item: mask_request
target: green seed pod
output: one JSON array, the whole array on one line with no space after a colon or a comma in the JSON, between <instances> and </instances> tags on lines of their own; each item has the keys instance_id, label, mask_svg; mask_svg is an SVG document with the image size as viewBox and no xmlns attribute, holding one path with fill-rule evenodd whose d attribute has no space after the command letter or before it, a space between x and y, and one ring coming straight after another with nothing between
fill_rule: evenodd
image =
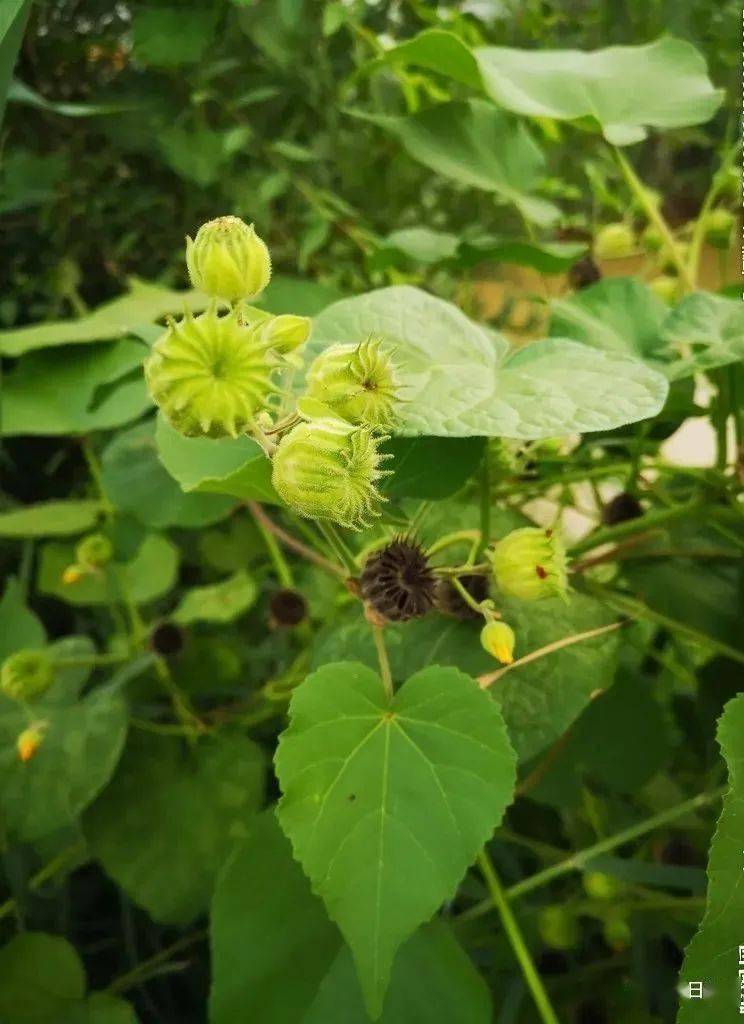
<instances>
[{"instance_id":1,"label":"green seed pod","mask_svg":"<svg viewBox=\"0 0 744 1024\"><path fill-rule=\"evenodd\" d=\"M507 623L499 621L490 621L482 628L480 636L481 644L486 651L503 664L511 664L514 660L513 654L516 640L514 632Z\"/></svg>"},{"instance_id":2,"label":"green seed pod","mask_svg":"<svg viewBox=\"0 0 744 1024\"><path fill-rule=\"evenodd\" d=\"M613 912L608 914L603 923L603 935L606 942L612 949L619 951L627 948L632 943L632 934L630 926L627 920L621 912Z\"/></svg>"},{"instance_id":3,"label":"green seed pod","mask_svg":"<svg viewBox=\"0 0 744 1024\"><path fill-rule=\"evenodd\" d=\"M538 929L543 942L550 948L566 951L574 948L579 944L580 930L576 917L561 905L554 905L543 908L538 917Z\"/></svg>"},{"instance_id":4,"label":"green seed pod","mask_svg":"<svg viewBox=\"0 0 744 1024\"><path fill-rule=\"evenodd\" d=\"M642 233L641 240L644 248L650 252L658 252L662 247L664 243L663 236L657 227L653 224L649 224Z\"/></svg>"},{"instance_id":5,"label":"green seed pod","mask_svg":"<svg viewBox=\"0 0 744 1024\"><path fill-rule=\"evenodd\" d=\"M198 230L195 240L186 237L186 259L189 276L194 287L214 298L219 298L233 303L255 297L268 285L271 275L271 260L267 246L256 233L253 225L247 225L238 217L224 216L203 224Z\"/></svg>"},{"instance_id":6,"label":"green seed pod","mask_svg":"<svg viewBox=\"0 0 744 1024\"><path fill-rule=\"evenodd\" d=\"M312 363L307 376L307 396L324 404L337 415L351 423L360 424L384 431L390 429L395 423L399 387L394 364L379 339L372 337L358 344L336 344L323 351Z\"/></svg>"},{"instance_id":7,"label":"green seed pod","mask_svg":"<svg viewBox=\"0 0 744 1024\"><path fill-rule=\"evenodd\" d=\"M268 342L274 350L282 354L286 354L291 352L305 344L310 336L311 326L311 318L290 314L281 314L270 318L262 322L264 340Z\"/></svg>"},{"instance_id":8,"label":"green seed pod","mask_svg":"<svg viewBox=\"0 0 744 1024\"><path fill-rule=\"evenodd\" d=\"M300 515L321 520L330 520L352 529L360 529L368 525L371 519L381 514L377 506L383 499L377 488L377 482L389 472L380 469L381 461L387 457L379 453L379 444L384 438L374 435L368 428L355 426L334 418L325 418L299 424L283 437L274 455L272 481L280 497Z\"/></svg>"},{"instance_id":9,"label":"green seed pod","mask_svg":"<svg viewBox=\"0 0 744 1024\"><path fill-rule=\"evenodd\" d=\"M83 538L77 545L75 549L76 562L86 567L95 568L101 568L110 562L114 554L111 542L106 536L100 533L94 533Z\"/></svg>"},{"instance_id":10,"label":"green seed pod","mask_svg":"<svg viewBox=\"0 0 744 1024\"><path fill-rule=\"evenodd\" d=\"M731 212L723 208L717 208L709 212L705 219L704 227L706 240L715 247L725 251L730 247L732 232L734 224L734 218Z\"/></svg>"},{"instance_id":11,"label":"green seed pod","mask_svg":"<svg viewBox=\"0 0 744 1024\"><path fill-rule=\"evenodd\" d=\"M53 664L49 655L43 650L24 649L13 654L5 660L0 671L0 690L10 699L20 702L31 702L42 696L50 687L54 678Z\"/></svg>"},{"instance_id":12,"label":"green seed pod","mask_svg":"<svg viewBox=\"0 0 744 1024\"><path fill-rule=\"evenodd\" d=\"M145 364L145 377L151 394L175 429L186 436L235 437L252 427L258 414L267 409L277 394L271 375L279 363L279 359L263 335L261 322L251 326L242 325L237 309L224 316L218 316L216 308L212 307L197 318L188 314L178 323L172 322L155 344Z\"/></svg>"},{"instance_id":13,"label":"green seed pod","mask_svg":"<svg viewBox=\"0 0 744 1024\"><path fill-rule=\"evenodd\" d=\"M590 898L598 900L612 900L620 893L620 886L614 877L601 872L588 872L582 876L583 886L585 891Z\"/></svg>"},{"instance_id":14,"label":"green seed pod","mask_svg":"<svg viewBox=\"0 0 744 1024\"><path fill-rule=\"evenodd\" d=\"M492 552L486 552L491 562L495 582L503 594L525 600L534 600L556 596L565 597L568 589L566 552L563 543L554 531L535 527L527 527L513 531L496 544Z\"/></svg>"},{"instance_id":15,"label":"green seed pod","mask_svg":"<svg viewBox=\"0 0 744 1024\"><path fill-rule=\"evenodd\" d=\"M635 250L636 242L634 234L631 228L623 222L618 222L606 225L597 232L594 239L594 256L600 260L608 260L622 258L632 255Z\"/></svg>"},{"instance_id":16,"label":"green seed pod","mask_svg":"<svg viewBox=\"0 0 744 1024\"><path fill-rule=\"evenodd\" d=\"M672 304L679 298L680 290L680 284L678 278L670 274L662 274L651 280L648 284L649 289L660 299L667 304Z\"/></svg>"}]
</instances>

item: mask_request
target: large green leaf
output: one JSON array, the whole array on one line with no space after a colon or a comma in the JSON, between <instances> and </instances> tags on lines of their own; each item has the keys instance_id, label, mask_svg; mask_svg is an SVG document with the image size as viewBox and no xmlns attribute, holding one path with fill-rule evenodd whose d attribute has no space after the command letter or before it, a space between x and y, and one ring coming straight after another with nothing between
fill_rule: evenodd
<instances>
[{"instance_id":1,"label":"large green leaf","mask_svg":"<svg viewBox=\"0 0 744 1024\"><path fill-rule=\"evenodd\" d=\"M477 325L451 304L409 286L382 289L336 303L318 315L310 345L314 353L337 341L360 341L375 332L394 346L406 397L397 433L404 435L470 436L483 435L533 439L583 431L605 430L655 415L664 403L668 386L661 374L621 353L599 351L561 338L535 342L510 355L507 342Z\"/></svg>"},{"instance_id":2,"label":"large green leaf","mask_svg":"<svg viewBox=\"0 0 744 1024\"><path fill-rule=\"evenodd\" d=\"M0 1018L4 1024L54 1024L62 1019L70 1005L83 1000L86 984L84 969L75 948L63 938L39 932L26 932L17 935L0 949Z\"/></svg>"},{"instance_id":3,"label":"large green leaf","mask_svg":"<svg viewBox=\"0 0 744 1024\"><path fill-rule=\"evenodd\" d=\"M133 557L125 562L115 561L102 570L84 574L74 583L63 583L63 574L66 568L75 562L74 546L50 541L42 548L38 571L37 585L40 592L54 596L70 604L79 606L108 604L113 600L121 600L125 594L135 604L146 604L165 594L176 584L179 559L179 551L166 536L152 533L146 535Z\"/></svg>"},{"instance_id":4,"label":"large green leaf","mask_svg":"<svg viewBox=\"0 0 744 1024\"><path fill-rule=\"evenodd\" d=\"M8 512L0 513L0 537L20 538L29 537L60 536L79 534L93 527L101 512L101 502L93 500L69 500L65 501L50 501L13 510Z\"/></svg>"},{"instance_id":5,"label":"large green leaf","mask_svg":"<svg viewBox=\"0 0 744 1024\"><path fill-rule=\"evenodd\" d=\"M216 737L204 737L192 749L180 739L137 734L132 737L113 780L84 817L84 831L90 847L109 875L156 920L184 924L205 910L211 898L215 879L235 841L245 836L263 797L265 767L262 752L249 738L223 733Z\"/></svg>"},{"instance_id":6,"label":"large green leaf","mask_svg":"<svg viewBox=\"0 0 744 1024\"><path fill-rule=\"evenodd\" d=\"M414 438L394 438L384 444L384 451L394 457L389 466L394 467L394 474L385 481L384 492L392 498L409 497L430 500L438 500L456 493L473 474L482 460L485 446L483 438L456 438L418 437Z\"/></svg>"},{"instance_id":7,"label":"large green leaf","mask_svg":"<svg viewBox=\"0 0 744 1024\"><path fill-rule=\"evenodd\" d=\"M108 780L119 758L127 727L127 709L117 687L112 686L96 689L80 701L57 701L52 692L58 687L65 688L60 682L55 682L48 698L34 706L34 718L45 723L43 740L36 754L25 763L19 759L16 750L16 739L28 725L29 719L24 709L5 700L0 707L0 811L6 832L19 840L30 841L75 823L78 815L94 798Z\"/></svg>"},{"instance_id":8,"label":"large green leaf","mask_svg":"<svg viewBox=\"0 0 744 1024\"><path fill-rule=\"evenodd\" d=\"M17 356L36 349L69 344L82 344L118 338L135 331L140 325L153 323L168 314L180 314L186 309L196 312L205 308L209 298L197 291L179 291L133 278L129 282L129 292L98 307L81 318L50 322L0 331L0 355Z\"/></svg>"},{"instance_id":9,"label":"large green leaf","mask_svg":"<svg viewBox=\"0 0 744 1024\"><path fill-rule=\"evenodd\" d=\"M242 615L254 604L258 594L258 588L255 580L244 571L240 570L233 575L215 584L192 588L186 592L172 615L172 620L184 626L200 621L224 623L233 621Z\"/></svg>"},{"instance_id":10,"label":"large green leaf","mask_svg":"<svg viewBox=\"0 0 744 1024\"><path fill-rule=\"evenodd\" d=\"M116 342L99 344L86 349L59 348L47 351L29 352L4 376L0 424L0 434L7 436L77 434L119 426L135 419L152 406L140 368L148 350L139 342L123 338Z\"/></svg>"},{"instance_id":11,"label":"large green leaf","mask_svg":"<svg viewBox=\"0 0 744 1024\"><path fill-rule=\"evenodd\" d=\"M705 913L699 930L688 947L680 975L680 991L682 996L677 1024L720 1024L737 1016L741 991L739 951L744 943L741 932L744 915L744 874L742 870L742 808L744 804L744 694L727 703L718 725L718 739L729 770L729 791L724 800L722 812L709 853L708 876L709 881ZM689 985L695 982L703 983L705 998L691 1000Z\"/></svg>"},{"instance_id":12,"label":"large green leaf","mask_svg":"<svg viewBox=\"0 0 744 1024\"><path fill-rule=\"evenodd\" d=\"M557 219L558 211L553 204L533 194L544 171L544 159L541 151L523 124L507 115L491 104L481 100L443 104L403 117L364 114L365 118L396 135L413 158L440 174L467 186L492 192L503 201L513 203L529 219L545 225Z\"/></svg>"},{"instance_id":13,"label":"large green leaf","mask_svg":"<svg viewBox=\"0 0 744 1024\"><path fill-rule=\"evenodd\" d=\"M383 60L421 65L483 92L503 108L522 115L563 120L586 119L599 126L608 140L617 145L627 145L645 139L647 127L674 128L703 123L712 117L723 99L723 90L714 89L708 77L704 58L689 42L665 36L649 44L634 46L615 46L590 52L575 50L529 50L501 47L478 47L471 50L453 34L439 30L429 30L389 51Z\"/></svg>"},{"instance_id":14,"label":"large green leaf","mask_svg":"<svg viewBox=\"0 0 744 1024\"><path fill-rule=\"evenodd\" d=\"M252 499L270 503L280 503L271 483L271 463L257 442L247 437L214 440L206 438L187 438L178 433L163 416L159 416L156 429L156 442L160 459L167 470L187 493L196 491L234 496L244 500Z\"/></svg>"},{"instance_id":15,"label":"large green leaf","mask_svg":"<svg viewBox=\"0 0 744 1024\"><path fill-rule=\"evenodd\" d=\"M328 918L321 900L314 895L271 809L259 816L248 839L239 846L220 877L212 904L211 921L213 981L210 1002L210 1024L234 1024L247 1016L255 1024L369 1024L351 957L336 926ZM391 982L380 1020L383 1024L488 1024L492 1018L488 989L443 922L435 921L419 930L401 948L392 971ZM290 985L278 983L290 962L303 964Z\"/></svg>"},{"instance_id":16,"label":"large green leaf","mask_svg":"<svg viewBox=\"0 0 744 1024\"><path fill-rule=\"evenodd\" d=\"M380 678L364 665L350 662L323 666L295 691L290 708L290 725L281 738L275 763L283 795L278 808L279 820L308 876L352 948L368 1012L373 1016L380 1014L393 960L399 945L452 894L480 848L498 824L512 794L515 775L514 757L499 710L474 681L456 669L433 667L411 677L390 701Z\"/></svg>"},{"instance_id":17,"label":"large green leaf","mask_svg":"<svg viewBox=\"0 0 744 1024\"><path fill-rule=\"evenodd\" d=\"M235 506L236 502L228 496L194 493L186 494L164 467L159 459L155 437L155 420L147 420L118 435L103 452L101 469L104 488L108 497L118 510L130 513L145 525L153 529L163 529L169 526L177 526L194 528L212 524L224 518ZM0 517L0 532L3 523Z\"/></svg>"},{"instance_id":18,"label":"large green leaf","mask_svg":"<svg viewBox=\"0 0 744 1024\"><path fill-rule=\"evenodd\" d=\"M611 686L617 666L618 635L613 632L568 646L509 671L488 690L500 704L511 742L521 762L531 759L563 733L588 703L592 692ZM497 666L479 643L479 624L432 615L400 625L386 626L385 636L394 678L400 680L432 664L455 666L474 676L490 672ZM599 602L582 594L572 594L567 604L558 599L529 603L499 599L499 607L516 634L516 657L520 658L559 640L609 624L618 618ZM320 633L312 655L311 667L354 657L371 667L377 664L371 628L355 608Z\"/></svg>"},{"instance_id":19,"label":"large green leaf","mask_svg":"<svg viewBox=\"0 0 744 1024\"><path fill-rule=\"evenodd\" d=\"M11 577L7 580L0 604L0 663L14 651L24 648L37 648L45 645L45 633L43 625L36 615L27 607L23 590L18 581Z\"/></svg>"},{"instance_id":20,"label":"large green leaf","mask_svg":"<svg viewBox=\"0 0 744 1024\"><path fill-rule=\"evenodd\" d=\"M733 299L705 292L698 292L684 298L668 315L661 326L661 334L675 360L669 371L670 377L676 380L694 373L744 361L744 305L740 299Z\"/></svg>"},{"instance_id":21,"label":"large green leaf","mask_svg":"<svg viewBox=\"0 0 744 1024\"><path fill-rule=\"evenodd\" d=\"M2 123L8 90L18 52L23 37L27 16L31 6L31 0L6 0L0 7L0 124Z\"/></svg>"},{"instance_id":22,"label":"large green leaf","mask_svg":"<svg viewBox=\"0 0 744 1024\"><path fill-rule=\"evenodd\" d=\"M198 62L209 45L217 26L219 15L218 10L208 7L173 5L141 5L134 13L132 26L134 54L137 60L156 67L169 67Z\"/></svg>"}]
</instances>

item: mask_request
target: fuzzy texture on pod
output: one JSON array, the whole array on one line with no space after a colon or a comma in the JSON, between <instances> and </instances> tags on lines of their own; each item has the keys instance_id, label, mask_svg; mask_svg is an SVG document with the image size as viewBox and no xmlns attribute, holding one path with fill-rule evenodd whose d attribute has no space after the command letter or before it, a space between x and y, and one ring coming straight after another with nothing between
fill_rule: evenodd
<instances>
[{"instance_id":1,"label":"fuzzy texture on pod","mask_svg":"<svg viewBox=\"0 0 744 1024\"><path fill-rule=\"evenodd\" d=\"M365 602L384 619L391 622L400 622L425 616L434 604L436 592L436 579L423 550L414 540L404 537L399 537L371 554L366 560L361 577L361 595Z\"/></svg>"},{"instance_id":2,"label":"fuzzy texture on pod","mask_svg":"<svg viewBox=\"0 0 744 1024\"><path fill-rule=\"evenodd\" d=\"M0 671L0 691L10 699L20 702L31 702L41 697L52 685L54 678L53 664L48 654L41 650L26 649L14 653L5 660Z\"/></svg>"},{"instance_id":3,"label":"fuzzy texture on pod","mask_svg":"<svg viewBox=\"0 0 744 1024\"><path fill-rule=\"evenodd\" d=\"M635 237L631 228L623 222L619 222L606 225L599 229L594 239L594 257L600 260L616 259L626 257L632 254L635 249Z\"/></svg>"},{"instance_id":4,"label":"fuzzy texture on pod","mask_svg":"<svg viewBox=\"0 0 744 1024\"><path fill-rule=\"evenodd\" d=\"M75 549L75 555L76 561L84 566L94 568L101 568L110 562L114 553L111 541L104 535L100 533L94 533L83 538L77 545Z\"/></svg>"},{"instance_id":5,"label":"fuzzy texture on pod","mask_svg":"<svg viewBox=\"0 0 744 1024\"><path fill-rule=\"evenodd\" d=\"M233 303L255 297L268 285L271 275L271 260L267 246L256 233L253 225L247 225L240 218L233 216L224 216L208 222L200 227L194 240L187 236L186 243L186 259L189 276L194 287L214 298L219 298Z\"/></svg>"},{"instance_id":6,"label":"fuzzy texture on pod","mask_svg":"<svg viewBox=\"0 0 744 1024\"><path fill-rule=\"evenodd\" d=\"M524 600L535 600L556 596L565 597L568 589L566 552L563 543L554 531L535 527L527 527L512 531L496 544L492 552L486 552L492 564L494 579L501 593Z\"/></svg>"},{"instance_id":7,"label":"fuzzy texture on pod","mask_svg":"<svg viewBox=\"0 0 744 1024\"><path fill-rule=\"evenodd\" d=\"M384 431L389 429L395 424L399 387L395 365L379 339L372 337L358 344L338 344L330 346L314 360L307 374L307 396L322 403L343 419L355 424L361 424Z\"/></svg>"},{"instance_id":8,"label":"fuzzy texture on pod","mask_svg":"<svg viewBox=\"0 0 744 1024\"><path fill-rule=\"evenodd\" d=\"M273 457L272 483L283 501L301 515L310 518L332 521L351 529L360 530L381 514L378 506L383 499L377 487L378 481L390 472L381 468L382 461L388 457L380 453L379 446L384 437L376 436L369 428L354 426L340 419L327 417L299 424L283 437Z\"/></svg>"},{"instance_id":9,"label":"fuzzy texture on pod","mask_svg":"<svg viewBox=\"0 0 744 1024\"><path fill-rule=\"evenodd\" d=\"M503 664L511 664L514 660L514 650L516 639L514 632L507 623L499 621L490 621L485 624L480 635L481 644L486 651Z\"/></svg>"},{"instance_id":10,"label":"fuzzy texture on pod","mask_svg":"<svg viewBox=\"0 0 744 1024\"><path fill-rule=\"evenodd\" d=\"M151 395L175 429L186 436L235 437L252 427L258 414L269 408L277 392L272 377L281 360L263 333L261 322L251 326L243 325L238 309L220 317L213 306L200 316L187 315L178 323L172 322L154 345L151 354L145 362L145 377Z\"/></svg>"}]
</instances>

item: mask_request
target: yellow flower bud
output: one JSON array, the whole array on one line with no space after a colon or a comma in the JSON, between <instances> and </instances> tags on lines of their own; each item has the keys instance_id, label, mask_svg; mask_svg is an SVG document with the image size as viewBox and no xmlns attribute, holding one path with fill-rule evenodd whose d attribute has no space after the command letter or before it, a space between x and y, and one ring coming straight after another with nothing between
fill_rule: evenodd
<instances>
[{"instance_id":1,"label":"yellow flower bud","mask_svg":"<svg viewBox=\"0 0 744 1024\"><path fill-rule=\"evenodd\" d=\"M41 721L30 726L19 734L16 741L16 748L19 760L25 763L32 759L36 754L43 740L47 724Z\"/></svg>"},{"instance_id":2,"label":"yellow flower bud","mask_svg":"<svg viewBox=\"0 0 744 1024\"><path fill-rule=\"evenodd\" d=\"M30 702L39 698L48 690L54 680L54 673L52 661L48 653L42 650L25 649L12 654L4 661L0 670L0 690L10 699L21 702Z\"/></svg>"},{"instance_id":3,"label":"yellow flower bud","mask_svg":"<svg viewBox=\"0 0 744 1024\"><path fill-rule=\"evenodd\" d=\"M188 315L179 323L171 322L166 331L155 343L144 367L147 384L153 398L176 430L186 436L235 437L251 428L258 414L267 409L274 400L277 391L271 377L280 360L263 334L263 320L247 327L243 324L237 309L221 317L214 306L198 317Z\"/></svg>"},{"instance_id":4,"label":"yellow flower bud","mask_svg":"<svg viewBox=\"0 0 744 1024\"><path fill-rule=\"evenodd\" d=\"M515 644L515 633L507 623L499 621L489 621L484 625L480 635L481 644L486 651L503 664L511 664L514 659L513 655Z\"/></svg>"},{"instance_id":5,"label":"yellow flower bud","mask_svg":"<svg viewBox=\"0 0 744 1024\"><path fill-rule=\"evenodd\" d=\"M61 577L63 585L73 585L81 580L89 571L87 567L76 564L71 564L65 568Z\"/></svg>"},{"instance_id":6,"label":"yellow flower bud","mask_svg":"<svg viewBox=\"0 0 744 1024\"><path fill-rule=\"evenodd\" d=\"M233 303L255 297L268 285L271 275L271 260L267 246L256 233L253 225L247 225L239 217L225 216L208 222L200 227L195 239L186 238L186 258L189 275L193 286L211 297L223 299Z\"/></svg>"},{"instance_id":7,"label":"yellow flower bud","mask_svg":"<svg viewBox=\"0 0 744 1024\"><path fill-rule=\"evenodd\" d=\"M495 581L502 594L526 600L533 600L557 596L565 597L568 588L566 555L563 543L554 531L535 527L527 527L513 531L496 544L492 552L486 552L491 562Z\"/></svg>"}]
</instances>

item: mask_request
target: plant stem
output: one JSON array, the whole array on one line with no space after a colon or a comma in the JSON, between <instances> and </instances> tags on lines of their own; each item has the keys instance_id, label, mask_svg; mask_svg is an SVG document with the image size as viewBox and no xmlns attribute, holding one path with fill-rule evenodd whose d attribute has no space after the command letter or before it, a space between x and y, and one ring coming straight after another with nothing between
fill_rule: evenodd
<instances>
[{"instance_id":1,"label":"plant stem","mask_svg":"<svg viewBox=\"0 0 744 1024\"><path fill-rule=\"evenodd\" d=\"M491 900L498 912L503 926L543 1024L559 1024L558 1020L508 902L493 865L485 849L478 854L478 863L491 896Z\"/></svg>"},{"instance_id":2,"label":"plant stem","mask_svg":"<svg viewBox=\"0 0 744 1024\"><path fill-rule=\"evenodd\" d=\"M394 693L393 683L390 664L386 646L384 640L383 629L380 625L372 624L374 638L379 664L381 676L388 700L392 700Z\"/></svg>"},{"instance_id":3,"label":"plant stem","mask_svg":"<svg viewBox=\"0 0 744 1024\"><path fill-rule=\"evenodd\" d=\"M148 959L140 963L130 971L113 981L108 987L107 991L112 994L121 994L147 980L153 969L170 960L178 953L192 945L206 938L207 934L205 928L180 938Z\"/></svg>"},{"instance_id":4,"label":"plant stem","mask_svg":"<svg viewBox=\"0 0 744 1024\"><path fill-rule=\"evenodd\" d=\"M255 522L276 572L277 577L282 587L289 589L294 587L293 575L285 557L278 544L274 534L270 532L262 518L255 517Z\"/></svg>"},{"instance_id":5,"label":"plant stem","mask_svg":"<svg viewBox=\"0 0 744 1024\"><path fill-rule=\"evenodd\" d=\"M257 522L269 533L276 537L283 545L317 566L337 577L345 578L344 572L317 552L297 539L273 522L266 513L260 504L254 501L248 501L247 506Z\"/></svg>"},{"instance_id":6,"label":"plant stem","mask_svg":"<svg viewBox=\"0 0 744 1024\"><path fill-rule=\"evenodd\" d=\"M89 438L84 436L81 441L81 445L83 454L90 473L97 489L103 511L107 518L110 519L115 515L115 509L108 497L104 488L101 469Z\"/></svg>"},{"instance_id":7,"label":"plant stem","mask_svg":"<svg viewBox=\"0 0 744 1024\"><path fill-rule=\"evenodd\" d=\"M53 877L67 865L85 852L85 845L81 842L76 842L65 848L52 860L33 875L28 884L28 890L32 892L38 889ZM0 920L15 911L17 903L16 898L11 898L0 905Z\"/></svg>"},{"instance_id":8,"label":"plant stem","mask_svg":"<svg viewBox=\"0 0 744 1024\"><path fill-rule=\"evenodd\" d=\"M479 615L482 615L483 613L480 603L475 600L462 584L456 576L452 576L450 580L451 584L455 587L461 597L471 609Z\"/></svg>"},{"instance_id":9,"label":"plant stem","mask_svg":"<svg viewBox=\"0 0 744 1024\"><path fill-rule=\"evenodd\" d=\"M356 576L358 572L358 568L352 556L334 524L326 521L317 520L316 524L332 551L340 561L347 571L347 575Z\"/></svg>"},{"instance_id":10,"label":"plant stem","mask_svg":"<svg viewBox=\"0 0 744 1024\"><path fill-rule=\"evenodd\" d=\"M671 257L679 274L681 280L685 285L688 291L693 291L695 287L695 282L678 248L673 234L657 205L649 195L646 188L636 174L631 164L617 147L613 147L615 157L626 180L650 220L658 230L664 239Z\"/></svg>"},{"instance_id":11,"label":"plant stem","mask_svg":"<svg viewBox=\"0 0 744 1024\"><path fill-rule=\"evenodd\" d=\"M434 542L426 551L427 558L431 558L435 554L455 544L467 541L476 542L480 542L481 534L479 530L471 529L457 531L444 535Z\"/></svg>"},{"instance_id":12,"label":"plant stem","mask_svg":"<svg viewBox=\"0 0 744 1024\"><path fill-rule=\"evenodd\" d=\"M606 543L612 543L629 536L646 532L691 514L701 508L702 503L699 499L669 508L647 513L640 517L612 526L597 530L570 548L568 553L573 557Z\"/></svg>"},{"instance_id":13,"label":"plant stem","mask_svg":"<svg viewBox=\"0 0 744 1024\"><path fill-rule=\"evenodd\" d=\"M491 534L491 487L488 448L486 447L482 462L480 484L480 529L481 533L478 554L482 554L483 550L489 545Z\"/></svg>"}]
</instances>

